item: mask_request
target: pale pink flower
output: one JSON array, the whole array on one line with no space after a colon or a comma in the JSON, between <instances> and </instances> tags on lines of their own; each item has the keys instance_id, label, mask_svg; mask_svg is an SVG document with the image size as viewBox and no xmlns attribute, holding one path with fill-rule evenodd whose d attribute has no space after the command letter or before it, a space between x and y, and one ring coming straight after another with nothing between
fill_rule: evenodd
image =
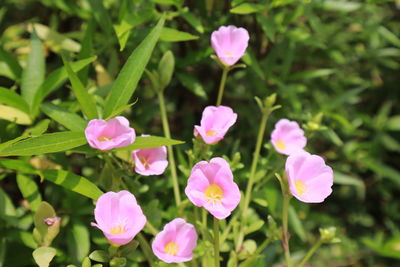
<instances>
[{"instance_id":1,"label":"pale pink flower","mask_svg":"<svg viewBox=\"0 0 400 267\"><path fill-rule=\"evenodd\" d=\"M316 155L312 155L307 152L301 152L296 154L290 155L287 159L285 168L290 190L292 194L300 201L308 203L318 203L323 202L325 198L329 196L332 192L333 178L333 172L331 168L326 165L322 157Z\"/></svg>"},{"instance_id":2,"label":"pale pink flower","mask_svg":"<svg viewBox=\"0 0 400 267\"><path fill-rule=\"evenodd\" d=\"M211 42L212 46L216 53L219 59L225 64L229 66L234 65L244 54L248 45L249 37L248 31L243 28L238 28L235 26L231 25L229 26L221 26L218 30L213 32L211 36Z\"/></svg>"},{"instance_id":3,"label":"pale pink flower","mask_svg":"<svg viewBox=\"0 0 400 267\"><path fill-rule=\"evenodd\" d=\"M91 147L102 150L110 150L110 149L128 146L134 142L136 137L135 130L129 127L129 121L125 117L119 116L114 118L107 121L106 120L96 119L91 120L85 130L85 135L88 142Z\"/></svg>"},{"instance_id":4,"label":"pale pink flower","mask_svg":"<svg viewBox=\"0 0 400 267\"><path fill-rule=\"evenodd\" d=\"M124 245L128 243L142 230L146 223L146 218L142 211L140 206L137 203L134 195L127 191L124 190L117 193L115 192L108 192L104 194L97 200L96 207L94 211L96 223L91 223L91 225L96 227L101 230L110 243L117 245Z\"/></svg>"},{"instance_id":5,"label":"pale pink flower","mask_svg":"<svg viewBox=\"0 0 400 267\"><path fill-rule=\"evenodd\" d=\"M275 124L275 128L271 134L271 141L273 145L278 152L282 154L289 155L300 152L304 151L303 148L307 145L307 140L304 135L304 131L299 127L298 123L294 121L290 121L286 119L281 119Z\"/></svg>"},{"instance_id":6,"label":"pale pink flower","mask_svg":"<svg viewBox=\"0 0 400 267\"><path fill-rule=\"evenodd\" d=\"M237 116L230 107L224 106L217 106L219 107L212 106L208 106L203 110L200 126L195 125L194 134L196 137L200 135L205 143L210 144L214 144L223 139L225 135L231 126L236 122Z\"/></svg>"},{"instance_id":7,"label":"pale pink flower","mask_svg":"<svg viewBox=\"0 0 400 267\"><path fill-rule=\"evenodd\" d=\"M167 154L167 149L165 145L160 147L150 148L146 149L142 149L136 150L132 152L132 157L135 163L135 171L140 174L145 176L154 175L160 175L164 172L168 165ZM142 137L146 137L150 135L142 135Z\"/></svg>"},{"instance_id":8,"label":"pale pink flower","mask_svg":"<svg viewBox=\"0 0 400 267\"><path fill-rule=\"evenodd\" d=\"M193 251L197 244L197 234L195 228L192 224L188 223L182 218L176 218L170 222L165 225L162 231L157 234L152 244L152 249L154 254L161 260L167 263L177 263L184 262L192 260L193 256Z\"/></svg>"},{"instance_id":9,"label":"pale pink flower","mask_svg":"<svg viewBox=\"0 0 400 267\"><path fill-rule=\"evenodd\" d=\"M225 159L217 157L210 160L210 162L202 161L197 163L192 169L185 192L190 201L196 206L203 207L207 210L214 216L219 219L223 219L229 216L239 203L241 198L241 194L237 185L233 180L233 175L229 165Z\"/></svg>"}]
</instances>

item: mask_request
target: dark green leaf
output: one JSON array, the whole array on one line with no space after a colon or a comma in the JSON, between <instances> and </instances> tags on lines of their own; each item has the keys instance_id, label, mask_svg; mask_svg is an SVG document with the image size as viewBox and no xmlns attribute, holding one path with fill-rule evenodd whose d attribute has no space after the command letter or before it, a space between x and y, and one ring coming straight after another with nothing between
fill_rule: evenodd
<instances>
[{"instance_id":1,"label":"dark green leaf","mask_svg":"<svg viewBox=\"0 0 400 267\"><path fill-rule=\"evenodd\" d=\"M76 114L72 113L65 109L49 103L45 103L41 105L41 110L48 116L59 123L64 126L68 129L72 131L84 131L87 125L87 122L82 118Z\"/></svg>"}]
</instances>

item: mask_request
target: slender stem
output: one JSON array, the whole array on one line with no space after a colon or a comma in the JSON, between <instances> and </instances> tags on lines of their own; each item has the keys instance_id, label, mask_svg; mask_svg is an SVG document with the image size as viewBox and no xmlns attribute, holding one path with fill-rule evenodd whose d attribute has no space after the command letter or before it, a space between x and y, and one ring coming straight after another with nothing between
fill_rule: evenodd
<instances>
[{"instance_id":1,"label":"slender stem","mask_svg":"<svg viewBox=\"0 0 400 267\"><path fill-rule=\"evenodd\" d=\"M218 94L216 105L217 106L221 105L222 99L223 94L227 77L227 75L230 69L228 68L230 67L225 67L223 68L222 77L220 83Z\"/></svg>"},{"instance_id":2,"label":"slender stem","mask_svg":"<svg viewBox=\"0 0 400 267\"><path fill-rule=\"evenodd\" d=\"M171 174L175 199L176 205L179 211L180 202L181 202L179 187L177 175L176 166L172 146L168 146L168 154L171 172ZM171 137L169 126L165 104L163 92L162 91L158 93L159 103L160 108L163 127L164 131L164 135L168 138L172 138Z\"/></svg>"},{"instance_id":3,"label":"slender stem","mask_svg":"<svg viewBox=\"0 0 400 267\"><path fill-rule=\"evenodd\" d=\"M158 230L147 220L146 224L146 228L150 231L151 231L151 232L155 237L158 233Z\"/></svg>"},{"instance_id":4,"label":"slender stem","mask_svg":"<svg viewBox=\"0 0 400 267\"><path fill-rule=\"evenodd\" d=\"M140 233L136 236L138 237L138 241L145 257L151 266L152 266L153 262L152 255L152 250L149 244L143 234Z\"/></svg>"},{"instance_id":5,"label":"slender stem","mask_svg":"<svg viewBox=\"0 0 400 267\"><path fill-rule=\"evenodd\" d=\"M321 245L322 244L322 240L320 239L319 238L318 242L315 243L310 249L306 255L302 260L298 266L299 267L300 267L304 266L311 257L315 252Z\"/></svg>"},{"instance_id":6,"label":"slender stem","mask_svg":"<svg viewBox=\"0 0 400 267\"><path fill-rule=\"evenodd\" d=\"M272 240L272 238L267 238L257 249L253 255L252 255L242 263L241 264L240 266L242 267L246 267L251 265L251 264L256 258L269 244Z\"/></svg>"},{"instance_id":7,"label":"slender stem","mask_svg":"<svg viewBox=\"0 0 400 267\"><path fill-rule=\"evenodd\" d=\"M266 111L263 111L260 126L258 133L255 150L254 150L249 179L246 190L245 195L242 213L241 228L238 242L236 247L236 251L238 251L243 242L244 236L243 229L244 231L244 223L246 216L248 207L250 203L250 199L255 177L257 166L262 145L263 141L263 137L265 132L266 126L270 112Z\"/></svg>"},{"instance_id":8,"label":"slender stem","mask_svg":"<svg viewBox=\"0 0 400 267\"><path fill-rule=\"evenodd\" d=\"M282 243L284 251L285 259L288 266L289 267L293 266L292 265L290 254L289 244L288 221L288 215L290 196L285 192L283 192L283 197L282 218Z\"/></svg>"},{"instance_id":9,"label":"slender stem","mask_svg":"<svg viewBox=\"0 0 400 267\"><path fill-rule=\"evenodd\" d=\"M219 238L219 221L218 219L214 217L214 253L215 263L215 267L219 267L220 265L220 256L219 249L220 245Z\"/></svg>"}]
</instances>

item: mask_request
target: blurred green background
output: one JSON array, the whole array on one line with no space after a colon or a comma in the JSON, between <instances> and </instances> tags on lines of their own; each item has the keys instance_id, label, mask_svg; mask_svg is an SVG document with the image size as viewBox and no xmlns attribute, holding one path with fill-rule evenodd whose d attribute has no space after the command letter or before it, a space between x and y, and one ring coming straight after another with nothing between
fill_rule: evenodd
<instances>
[{"instance_id":1,"label":"blurred green background","mask_svg":"<svg viewBox=\"0 0 400 267\"><path fill-rule=\"evenodd\" d=\"M322 204L307 204L293 201L290 215L291 247L295 257L301 257L317 238L319 227L336 226L341 243L322 247L311 260L312 266L400 266L400 107L397 103L400 99L400 1L370 0L365 1L317 0L226 1L142 0L3 0L0 7L0 86L19 92L23 73L31 47L31 38L36 40L44 58L35 62L47 75L62 66L61 54L65 54L73 61L97 55L93 63L79 71L80 77L100 107L117 74L131 53L163 13L167 14L166 24L147 69L156 69L163 53L171 49L175 57L176 65L171 83L165 90L167 109L173 138L187 142L176 147L181 188L185 187L192 163L187 156L192 145L193 125L198 124L204 107L215 104L221 71L211 57L210 34L222 25L234 25L246 28L250 34L249 48L242 60L248 68L234 70L229 75L222 104L232 107L239 119L221 145L215 148L214 155L226 155L230 160L240 187L245 188L261 114L253 96L263 97L275 93L282 108L273 113L269 121L251 205L251 218L265 220L269 214L279 221L280 199L278 183L272 177L272 173L283 166L285 158L275 153L268 141L275 122L281 118L296 120L305 129L308 140L307 151L323 156L336 173L333 194ZM54 266L64 266L70 263L78 264L89 252L105 245L101 232L88 226L93 217L93 205L88 199L46 182L39 184L38 177L31 175L39 188L40 198L52 204L63 219L63 226L54 246L59 249ZM35 245L32 236L32 213L16 181L17 173L3 165L0 158L0 266L32 266L31 252ZM126 177L156 227L160 228L167 220L176 217L171 194L169 179L164 177ZM124 113L139 134L145 133L163 136L157 98L152 89L149 77L144 74L133 98L139 101ZM97 159L75 154L57 153L31 158L21 156L21 160L39 169L58 166L97 181L108 174ZM2 142L15 138L27 131L46 125L47 132L62 130L63 126L47 118L45 110L41 108L35 121L30 121L21 113L16 123L0 98L0 137ZM79 107L66 82L46 97L45 102L79 113ZM256 266L269 266L280 262L282 250L278 241L266 249ZM267 231L265 226L249 236L259 244ZM144 260L139 251L132 257L136 260Z\"/></svg>"}]
</instances>

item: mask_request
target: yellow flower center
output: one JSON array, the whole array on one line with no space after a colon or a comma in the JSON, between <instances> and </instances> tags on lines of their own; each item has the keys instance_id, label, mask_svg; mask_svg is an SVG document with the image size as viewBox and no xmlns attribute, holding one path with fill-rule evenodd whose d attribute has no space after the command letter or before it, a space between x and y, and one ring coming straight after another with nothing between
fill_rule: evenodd
<instances>
[{"instance_id":1,"label":"yellow flower center","mask_svg":"<svg viewBox=\"0 0 400 267\"><path fill-rule=\"evenodd\" d=\"M281 150L284 150L286 148L286 144L281 140L278 140L276 144L277 148Z\"/></svg>"},{"instance_id":2,"label":"yellow flower center","mask_svg":"<svg viewBox=\"0 0 400 267\"><path fill-rule=\"evenodd\" d=\"M206 189L204 193L207 202L210 202L214 204L216 203L220 203L222 200L223 196L223 192L221 188L217 185L213 184L210 184Z\"/></svg>"},{"instance_id":3,"label":"yellow flower center","mask_svg":"<svg viewBox=\"0 0 400 267\"><path fill-rule=\"evenodd\" d=\"M107 136L100 136L98 139L100 142L112 140L112 138Z\"/></svg>"},{"instance_id":4,"label":"yellow flower center","mask_svg":"<svg viewBox=\"0 0 400 267\"><path fill-rule=\"evenodd\" d=\"M214 136L218 133L217 132L213 130L210 130L206 132L206 135L209 136Z\"/></svg>"},{"instance_id":5,"label":"yellow flower center","mask_svg":"<svg viewBox=\"0 0 400 267\"><path fill-rule=\"evenodd\" d=\"M110 229L110 233L113 234L121 234L126 232L125 227L123 224L119 223L117 224Z\"/></svg>"},{"instance_id":6,"label":"yellow flower center","mask_svg":"<svg viewBox=\"0 0 400 267\"><path fill-rule=\"evenodd\" d=\"M296 180L295 183L296 191L297 191L299 195L303 195L304 194L306 190L306 186L302 181L298 180Z\"/></svg>"},{"instance_id":7,"label":"yellow flower center","mask_svg":"<svg viewBox=\"0 0 400 267\"><path fill-rule=\"evenodd\" d=\"M142 156L139 156L139 159L143 165L145 169L148 169L149 168L149 164L148 159Z\"/></svg>"},{"instance_id":8,"label":"yellow flower center","mask_svg":"<svg viewBox=\"0 0 400 267\"><path fill-rule=\"evenodd\" d=\"M224 55L228 57L234 56L233 55L233 53L229 52L224 52Z\"/></svg>"},{"instance_id":9,"label":"yellow flower center","mask_svg":"<svg viewBox=\"0 0 400 267\"><path fill-rule=\"evenodd\" d=\"M170 242L166 244L165 249L165 253L169 254L170 255L174 256L178 253L179 249L179 246L174 242Z\"/></svg>"}]
</instances>

